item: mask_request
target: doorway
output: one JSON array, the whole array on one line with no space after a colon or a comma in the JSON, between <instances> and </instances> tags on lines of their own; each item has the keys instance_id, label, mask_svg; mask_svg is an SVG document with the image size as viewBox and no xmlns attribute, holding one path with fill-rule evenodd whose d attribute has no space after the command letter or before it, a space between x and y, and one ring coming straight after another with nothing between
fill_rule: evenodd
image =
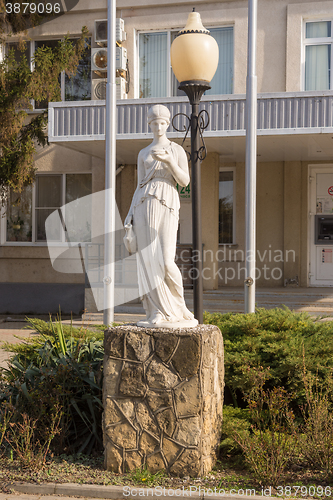
<instances>
[{"instance_id":1,"label":"doorway","mask_svg":"<svg viewBox=\"0 0 333 500\"><path fill-rule=\"evenodd\" d=\"M310 240L309 248L310 252L309 257L309 286L333 286L333 165L322 167L310 167L309 188L309 236Z\"/></svg>"}]
</instances>

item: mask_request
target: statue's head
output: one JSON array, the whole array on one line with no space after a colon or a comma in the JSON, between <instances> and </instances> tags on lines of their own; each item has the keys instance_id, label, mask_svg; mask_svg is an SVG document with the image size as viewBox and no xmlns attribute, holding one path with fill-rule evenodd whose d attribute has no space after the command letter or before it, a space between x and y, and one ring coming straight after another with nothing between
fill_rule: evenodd
<instances>
[{"instance_id":1,"label":"statue's head","mask_svg":"<svg viewBox=\"0 0 333 500\"><path fill-rule=\"evenodd\" d=\"M165 120L168 124L169 126L170 120L170 113L169 109L165 106L161 105L154 105L149 109L148 114L148 124L150 125L151 122L156 119L161 118Z\"/></svg>"}]
</instances>

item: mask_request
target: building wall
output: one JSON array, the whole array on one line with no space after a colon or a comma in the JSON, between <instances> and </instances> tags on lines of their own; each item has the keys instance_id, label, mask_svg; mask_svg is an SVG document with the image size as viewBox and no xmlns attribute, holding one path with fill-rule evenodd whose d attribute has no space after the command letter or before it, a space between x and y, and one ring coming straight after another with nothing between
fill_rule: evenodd
<instances>
[{"instance_id":1,"label":"building wall","mask_svg":"<svg viewBox=\"0 0 333 500\"><path fill-rule=\"evenodd\" d=\"M285 280L298 276L301 286L307 286L308 262L308 237L307 233L308 217L308 162L273 162L267 163L258 163L257 206L257 237L259 286L282 286ZM206 275L204 282L205 289L215 289L219 285L243 285L245 256L245 163L229 164L221 161L217 153L210 153L202 166L202 212ZM299 92L302 88L302 24L304 17L319 18L332 15L332 1L272 0L259 0L258 19L258 52L257 56L258 92ZM131 80L128 98L137 97L136 83L138 76L137 31L183 28L194 3L189 0L168 0L148 6L148 0L117 0L117 15L125 20L127 39L123 46L127 47ZM46 246L12 246L0 246L0 282L84 283L84 274L59 273L52 268ZM203 24L208 27L228 25L234 25L234 94L241 94L246 92L247 32L248 0L196 2L196 10L201 13ZM38 172L93 172L93 193L104 189L104 160L58 146L53 145L42 149L35 159ZM61 36L65 33L78 34L84 24L93 34L94 20L106 18L106 0L81 0L70 13L30 30L30 35L34 38ZM236 170L236 244L229 246L218 246L218 178L219 166L234 166ZM133 164L125 166L118 176L116 200L123 221L127 213L136 184L136 168ZM189 242L191 232L186 221L189 216L189 204L181 207L181 237L184 243ZM101 212L97 217L102 232L103 216Z\"/></svg>"},{"instance_id":2,"label":"building wall","mask_svg":"<svg viewBox=\"0 0 333 500\"><path fill-rule=\"evenodd\" d=\"M284 285L285 280L298 279L300 286L307 286L308 252L308 235L307 231L308 209L308 162L271 162L257 164L257 185L256 224L257 238L256 269L258 286L274 287ZM220 245L217 257L219 268L218 282L219 286L242 286L245 278L245 169L243 163L236 163L236 170L236 241L234 245ZM203 193L203 204L205 199L205 193Z\"/></svg>"},{"instance_id":3,"label":"building wall","mask_svg":"<svg viewBox=\"0 0 333 500\"><path fill-rule=\"evenodd\" d=\"M68 255L63 256L66 258L62 267L64 272L56 271L52 266L47 245L43 243L35 244L18 244L8 243L0 247L0 282L42 283L84 283L85 279L84 273L71 273L71 260L68 260ZM104 162L95 157L53 144L40 149L36 157L35 165L38 172L43 173L92 173L92 191L96 192L104 189ZM96 214L94 230L98 234L103 233L104 221L104 214ZM63 245L57 249L60 256L67 247Z\"/></svg>"}]
</instances>

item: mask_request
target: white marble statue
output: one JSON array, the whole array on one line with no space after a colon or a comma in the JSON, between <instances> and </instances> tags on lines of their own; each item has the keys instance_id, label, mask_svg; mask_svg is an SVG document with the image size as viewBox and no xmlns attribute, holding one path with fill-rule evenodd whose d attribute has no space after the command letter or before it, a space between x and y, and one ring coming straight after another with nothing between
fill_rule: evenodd
<instances>
[{"instance_id":1,"label":"white marble statue","mask_svg":"<svg viewBox=\"0 0 333 500\"><path fill-rule=\"evenodd\" d=\"M176 185L185 186L190 182L186 153L181 146L167 139L166 132L170 122L170 112L164 105L154 105L148 111L148 122L154 137L154 142L139 152L137 170L138 184L134 194L130 209L124 224L130 234L132 225L136 238L139 293L146 313L146 320L138 322L138 326L153 327L169 327L173 328L197 326L198 322L185 305L182 278L180 271L175 262L177 230L178 228L180 203Z\"/></svg>"}]
</instances>

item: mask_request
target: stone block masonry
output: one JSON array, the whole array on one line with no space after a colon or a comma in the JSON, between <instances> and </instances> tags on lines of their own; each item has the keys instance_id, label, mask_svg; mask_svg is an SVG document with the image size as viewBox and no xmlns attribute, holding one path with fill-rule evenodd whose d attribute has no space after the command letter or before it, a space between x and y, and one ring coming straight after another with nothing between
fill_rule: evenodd
<instances>
[{"instance_id":1,"label":"stone block masonry","mask_svg":"<svg viewBox=\"0 0 333 500\"><path fill-rule=\"evenodd\" d=\"M208 473L214 465L221 434L224 379L224 359L222 334L215 325L200 325L194 328L183 329L142 328L135 325L124 325L106 330L104 342L105 351L103 400L104 404L103 427L106 469L119 473L133 470L143 465L152 473L163 470L173 475L197 477Z\"/></svg>"}]
</instances>

